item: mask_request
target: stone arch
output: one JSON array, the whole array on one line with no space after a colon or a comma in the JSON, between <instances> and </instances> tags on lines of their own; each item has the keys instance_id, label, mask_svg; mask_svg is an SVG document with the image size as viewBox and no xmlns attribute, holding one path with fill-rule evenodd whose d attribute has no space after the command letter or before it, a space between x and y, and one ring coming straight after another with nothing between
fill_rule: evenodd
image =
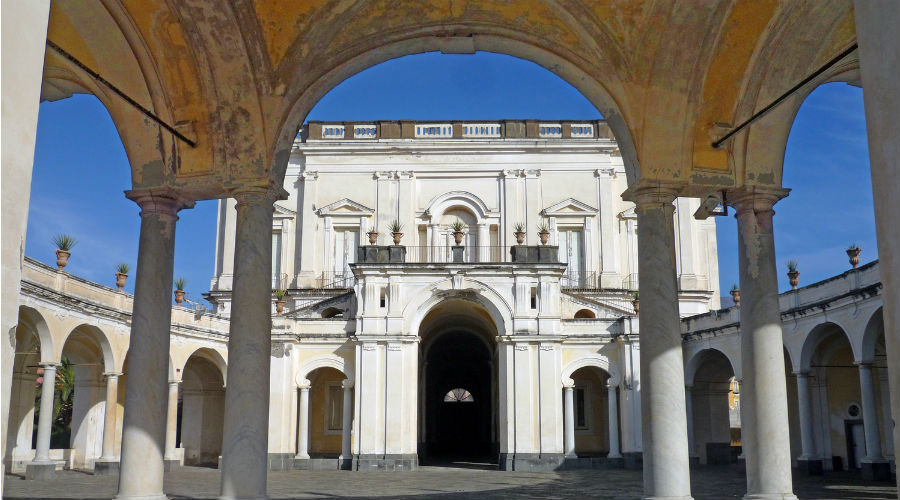
<instances>
[{"instance_id":1,"label":"stone arch","mask_svg":"<svg viewBox=\"0 0 900 500\"><path fill-rule=\"evenodd\" d=\"M178 413L178 424L176 434L184 451L184 463L190 465L215 466L221 453L224 417L225 379L226 373L224 360L218 352L208 347L202 347L193 351L188 357L183 366Z\"/></svg>"},{"instance_id":2,"label":"stone arch","mask_svg":"<svg viewBox=\"0 0 900 500\"><path fill-rule=\"evenodd\" d=\"M490 287L476 280L465 278L459 279L455 277L435 283L422 293L415 294L414 299L409 302L403 310L404 326L410 331L418 332L422 321L431 309L447 298L459 298L473 301L486 309L493 321L499 335L507 335L511 333L513 309L506 300Z\"/></svg>"},{"instance_id":3,"label":"stone arch","mask_svg":"<svg viewBox=\"0 0 900 500\"><path fill-rule=\"evenodd\" d=\"M570 362L563 368L560 382L564 386L572 384L572 374L581 368L590 367L598 368L606 373L610 376L610 381L612 385L617 385L621 382L619 378L615 364L610 363L609 359L603 356L591 355L593 356L585 356Z\"/></svg>"},{"instance_id":4,"label":"stone arch","mask_svg":"<svg viewBox=\"0 0 900 500\"><path fill-rule=\"evenodd\" d=\"M191 351L181 360L176 361L170 352L169 361L170 380L181 380L183 376L185 368L192 357L198 356L212 363L219 371L222 377L224 386L227 382L227 362L225 356L220 352L214 348L208 347L197 347ZM178 374L177 378L174 377Z\"/></svg>"},{"instance_id":5,"label":"stone arch","mask_svg":"<svg viewBox=\"0 0 900 500\"><path fill-rule=\"evenodd\" d=\"M57 359L61 358L70 340L76 335L82 335L94 342L99 349L103 359L103 372L115 372L119 364L112 348L112 343L108 334L100 327L86 323L82 323L72 328L63 340L58 354Z\"/></svg>"},{"instance_id":6,"label":"stone arch","mask_svg":"<svg viewBox=\"0 0 900 500\"><path fill-rule=\"evenodd\" d=\"M295 379L295 384L298 388L308 383L308 376L314 371L320 368L332 368L342 373L350 380L354 380L354 368L353 363L341 356L334 354L324 354L314 357L301 363L298 369Z\"/></svg>"},{"instance_id":7,"label":"stone arch","mask_svg":"<svg viewBox=\"0 0 900 500\"><path fill-rule=\"evenodd\" d=\"M818 348L824 340L835 335L842 335L853 350L853 345L852 340L848 334L847 329L834 320L831 320L815 325L805 337L799 355L799 363L792 365L795 371L803 373L809 371L812 363L812 360ZM859 359L857 353L853 352L854 359Z\"/></svg>"},{"instance_id":8,"label":"stone arch","mask_svg":"<svg viewBox=\"0 0 900 500\"><path fill-rule=\"evenodd\" d=\"M573 54L561 55L539 45L539 41L529 34L477 23L468 23L454 28L470 34L476 51L501 53L533 62L551 71L576 88L600 111L613 133L621 151L629 185L640 176L637 154L631 132L619 104L625 96L613 95L618 86L615 82L599 82L585 70L592 63ZM391 33L394 40L378 45L370 45L368 50L359 50L344 60L329 62L329 68L303 88L293 81L285 96L286 106L280 122L273 158L282 163L274 166L275 171L284 172L291 147L301 123L315 104L340 82L368 68L397 57L441 50L445 47L446 39L415 25ZM622 59L614 54L607 54L617 59ZM611 38L610 50L615 45Z\"/></svg>"},{"instance_id":9,"label":"stone arch","mask_svg":"<svg viewBox=\"0 0 900 500\"><path fill-rule=\"evenodd\" d=\"M35 333L40 345L40 362L45 363L58 362L58 357L56 356L57 348L46 319L42 313L36 309L28 306L19 306L19 321L29 328Z\"/></svg>"},{"instance_id":10,"label":"stone arch","mask_svg":"<svg viewBox=\"0 0 900 500\"><path fill-rule=\"evenodd\" d=\"M586 308L582 308L575 312L573 317L576 319L592 319L596 318L594 311Z\"/></svg>"},{"instance_id":11,"label":"stone arch","mask_svg":"<svg viewBox=\"0 0 900 500\"><path fill-rule=\"evenodd\" d=\"M881 335L885 334L883 316L883 306L881 306L869 317L862 335L858 349L859 356L857 360L863 363L872 363L875 357L877 344Z\"/></svg>"},{"instance_id":12,"label":"stone arch","mask_svg":"<svg viewBox=\"0 0 900 500\"><path fill-rule=\"evenodd\" d=\"M482 223L487 216L489 210L487 206L478 196L466 191L452 191L438 196L431 200L427 205L427 209L431 215L433 221L439 221L445 212L459 206L466 208L475 215L478 223Z\"/></svg>"},{"instance_id":13,"label":"stone arch","mask_svg":"<svg viewBox=\"0 0 900 500\"><path fill-rule=\"evenodd\" d=\"M685 384L692 385L698 370L701 368L704 363L716 355L720 355L728 361L733 376L740 380L741 376L740 371L735 368L740 364L735 362L727 352L716 347L709 346L698 351L692 355L685 365Z\"/></svg>"}]
</instances>

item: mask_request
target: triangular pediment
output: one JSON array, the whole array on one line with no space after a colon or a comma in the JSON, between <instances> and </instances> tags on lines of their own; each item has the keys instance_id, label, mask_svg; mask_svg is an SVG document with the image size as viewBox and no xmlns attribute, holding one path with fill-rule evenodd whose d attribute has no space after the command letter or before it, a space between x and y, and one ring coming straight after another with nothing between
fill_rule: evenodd
<instances>
[{"instance_id":1,"label":"triangular pediment","mask_svg":"<svg viewBox=\"0 0 900 500\"><path fill-rule=\"evenodd\" d=\"M545 208L541 211L541 215L548 216L589 216L596 215L599 210L574 198L568 198Z\"/></svg>"},{"instance_id":2,"label":"triangular pediment","mask_svg":"<svg viewBox=\"0 0 900 500\"><path fill-rule=\"evenodd\" d=\"M297 212L276 203L274 205L274 213L273 217L277 219L289 218L293 218L296 216Z\"/></svg>"},{"instance_id":3,"label":"triangular pediment","mask_svg":"<svg viewBox=\"0 0 900 500\"><path fill-rule=\"evenodd\" d=\"M374 210L348 198L344 198L319 208L316 212L319 216L371 216L374 212Z\"/></svg>"},{"instance_id":4,"label":"triangular pediment","mask_svg":"<svg viewBox=\"0 0 900 500\"><path fill-rule=\"evenodd\" d=\"M619 213L618 216L621 219L635 219L637 218L635 210L635 206L625 210Z\"/></svg>"}]
</instances>

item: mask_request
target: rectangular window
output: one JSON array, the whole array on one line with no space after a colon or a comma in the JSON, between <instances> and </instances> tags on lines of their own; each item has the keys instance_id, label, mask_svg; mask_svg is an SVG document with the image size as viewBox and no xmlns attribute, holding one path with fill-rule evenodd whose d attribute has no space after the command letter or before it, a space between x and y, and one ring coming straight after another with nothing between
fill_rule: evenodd
<instances>
[{"instance_id":1,"label":"rectangular window","mask_svg":"<svg viewBox=\"0 0 900 500\"><path fill-rule=\"evenodd\" d=\"M278 289L286 287L281 281L281 256L282 236L281 232L274 232L272 238L272 289Z\"/></svg>"},{"instance_id":2,"label":"rectangular window","mask_svg":"<svg viewBox=\"0 0 900 500\"><path fill-rule=\"evenodd\" d=\"M586 394L585 387L575 387L575 425L576 429L587 429L587 423Z\"/></svg>"},{"instance_id":3,"label":"rectangular window","mask_svg":"<svg viewBox=\"0 0 900 500\"><path fill-rule=\"evenodd\" d=\"M341 431L343 428L343 400L342 387L338 385L328 385L326 408L327 406L326 425L328 431Z\"/></svg>"},{"instance_id":4,"label":"rectangular window","mask_svg":"<svg viewBox=\"0 0 900 500\"><path fill-rule=\"evenodd\" d=\"M534 310L535 309L537 309L537 287L531 287L530 292L531 290L530 303L530 308Z\"/></svg>"},{"instance_id":5,"label":"rectangular window","mask_svg":"<svg viewBox=\"0 0 900 500\"><path fill-rule=\"evenodd\" d=\"M558 233L559 237L559 253L560 261L568 264L563 278L563 285L578 287L584 286L585 265L583 247L583 230L579 229L560 229Z\"/></svg>"},{"instance_id":6,"label":"rectangular window","mask_svg":"<svg viewBox=\"0 0 900 500\"><path fill-rule=\"evenodd\" d=\"M386 305L386 289L387 288L384 287L380 288L380 307L385 309Z\"/></svg>"}]
</instances>

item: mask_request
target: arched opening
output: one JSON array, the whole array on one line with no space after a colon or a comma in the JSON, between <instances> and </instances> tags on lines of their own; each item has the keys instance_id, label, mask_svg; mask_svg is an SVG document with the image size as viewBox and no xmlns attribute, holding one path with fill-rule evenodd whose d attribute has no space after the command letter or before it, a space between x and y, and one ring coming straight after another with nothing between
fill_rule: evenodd
<instances>
[{"instance_id":1,"label":"arched opening","mask_svg":"<svg viewBox=\"0 0 900 500\"><path fill-rule=\"evenodd\" d=\"M458 298L450 298L441 302L426 315L420 326L421 347L420 380L419 456L422 463L447 463L465 466L496 463L498 451L497 430L497 388L494 344L492 339L497 335L497 329L486 310L475 302Z\"/></svg>"},{"instance_id":2,"label":"arched opening","mask_svg":"<svg viewBox=\"0 0 900 500\"><path fill-rule=\"evenodd\" d=\"M892 415L889 389L885 332L883 316L883 307L879 307L868 320L863 336L862 355L863 362L870 362L872 367L872 373L879 425L883 456L888 457L896 456L892 437L894 417Z\"/></svg>"},{"instance_id":3,"label":"arched opening","mask_svg":"<svg viewBox=\"0 0 900 500\"><path fill-rule=\"evenodd\" d=\"M223 374L214 357L219 355L201 348L190 357L184 367L179 405L179 423L178 430L181 446L184 450L184 465L190 465L216 467L221 453L224 416L224 385Z\"/></svg>"},{"instance_id":4,"label":"arched opening","mask_svg":"<svg viewBox=\"0 0 900 500\"><path fill-rule=\"evenodd\" d=\"M730 361L721 351L709 349L697 354L698 358L694 361L696 367L689 393L691 400L691 421L693 440L693 454L699 457L700 463L714 465L736 463L740 453L741 439L740 390Z\"/></svg>"},{"instance_id":5,"label":"arched opening","mask_svg":"<svg viewBox=\"0 0 900 500\"><path fill-rule=\"evenodd\" d=\"M574 371L570 377L574 383L573 401L575 440L575 453L579 458L596 457L606 457L610 451L610 435L609 404L610 390L608 386L610 378L610 374L596 366L586 366ZM612 397L617 397L614 393Z\"/></svg>"},{"instance_id":6,"label":"arched opening","mask_svg":"<svg viewBox=\"0 0 900 500\"><path fill-rule=\"evenodd\" d=\"M301 415L300 418L308 418L308 453L311 459L337 459L341 454L342 450L344 401L342 382L348 377L337 369L330 367L320 367L305 375L310 383L308 416Z\"/></svg>"},{"instance_id":7,"label":"arched opening","mask_svg":"<svg viewBox=\"0 0 900 500\"><path fill-rule=\"evenodd\" d=\"M21 472L34 455L34 441L36 436L37 416L42 378L40 366L42 349L38 328L46 328L43 318L35 309L20 307L18 324L16 330L16 347L12 373L13 378L11 392L9 418L6 430L6 463L10 464L10 472Z\"/></svg>"},{"instance_id":8,"label":"arched opening","mask_svg":"<svg viewBox=\"0 0 900 500\"><path fill-rule=\"evenodd\" d=\"M575 313L574 318L577 319L591 319L596 318L595 313L588 309L580 309Z\"/></svg>"}]
</instances>

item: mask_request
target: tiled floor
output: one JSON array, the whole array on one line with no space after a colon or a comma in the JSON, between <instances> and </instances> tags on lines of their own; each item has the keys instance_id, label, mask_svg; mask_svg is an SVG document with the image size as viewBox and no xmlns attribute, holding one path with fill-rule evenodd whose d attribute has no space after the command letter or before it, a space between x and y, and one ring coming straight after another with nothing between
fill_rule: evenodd
<instances>
[{"instance_id":1,"label":"tiled floor","mask_svg":"<svg viewBox=\"0 0 900 500\"><path fill-rule=\"evenodd\" d=\"M436 467L424 467L415 472L290 471L269 473L268 493L271 498L332 499L379 498L384 499L418 498L463 500L468 499L633 499L642 498L641 472L622 470L576 470L552 472L506 472ZM57 479L41 482L27 481L18 476L5 476L3 498L67 498L109 499L115 494L117 477L65 471ZM897 499L896 485L889 483L868 483L849 473L833 473L824 477L795 479L795 493L802 499L843 499L866 500ZM716 499L741 498L745 492L745 477L739 467L702 467L691 471L694 499ZM216 498L219 490L219 470L183 466L166 475L165 492L172 498Z\"/></svg>"}]
</instances>

